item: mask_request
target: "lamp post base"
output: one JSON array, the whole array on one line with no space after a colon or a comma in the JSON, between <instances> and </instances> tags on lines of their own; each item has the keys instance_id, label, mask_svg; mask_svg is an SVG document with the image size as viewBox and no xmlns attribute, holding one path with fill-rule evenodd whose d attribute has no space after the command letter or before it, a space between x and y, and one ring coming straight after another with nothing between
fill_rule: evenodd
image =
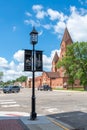
<instances>
[{"instance_id":1,"label":"lamp post base","mask_svg":"<svg viewBox=\"0 0 87 130\"><path fill-rule=\"evenodd\" d=\"M32 112L30 116L30 120L35 120L37 118L37 114L38 113Z\"/></svg>"}]
</instances>

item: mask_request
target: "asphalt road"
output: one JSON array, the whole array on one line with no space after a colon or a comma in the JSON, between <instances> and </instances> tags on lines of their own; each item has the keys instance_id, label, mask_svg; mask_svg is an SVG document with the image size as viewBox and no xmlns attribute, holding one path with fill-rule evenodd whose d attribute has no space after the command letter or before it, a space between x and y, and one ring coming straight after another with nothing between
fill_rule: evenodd
<instances>
[{"instance_id":1,"label":"asphalt road","mask_svg":"<svg viewBox=\"0 0 87 130\"><path fill-rule=\"evenodd\" d=\"M35 90L36 102L36 111L37 115L46 115L58 121L62 122L71 126L74 128L79 128L83 129L84 127L87 128L87 96L87 92L79 92L63 91L57 90L59 91L41 91ZM24 88L26 89L21 89L21 92L19 93L5 94L1 92L0 95L0 111L10 111L25 112L30 113L31 111L31 105L32 99L31 101L32 90L28 88Z\"/></svg>"},{"instance_id":2,"label":"asphalt road","mask_svg":"<svg viewBox=\"0 0 87 130\"><path fill-rule=\"evenodd\" d=\"M36 90L35 92L36 102L36 110L38 114L42 114L44 115L56 113L70 112L74 111L78 111L87 112L87 92L71 92L64 90L66 91L40 91ZM27 88L23 89L20 90L22 91L18 93L14 93L4 94L2 91L0 94L0 111L5 110L10 111L8 110L13 111L17 111L30 112L31 110L31 105L32 99L31 101L32 90Z\"/></svg>"}]
</instances>

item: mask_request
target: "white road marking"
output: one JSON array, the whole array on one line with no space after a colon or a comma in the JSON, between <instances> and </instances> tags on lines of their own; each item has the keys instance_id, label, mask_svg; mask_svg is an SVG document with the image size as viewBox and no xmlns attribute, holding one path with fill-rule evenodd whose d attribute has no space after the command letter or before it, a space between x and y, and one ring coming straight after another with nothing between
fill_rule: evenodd
<instances>
[{"instance_id":1,"label":"white road marking","mask_svg":"<svg viewBox=\"0 0 87 130\"><path fill-rule=\"evenodd\" d=\"M0 100L0 103L1 107L5 108L10 107L19 107L20 105L16 103L17 102L13 100L15 99L12 99L8 100Z\"/></svg>"},{"instance_id":2,"label":"white road marking","mask_svg":"<svg viewBox=\"0 0 87 130\"><path fill-rule=\"evenodd\" d=\"M6 104L15 104L17 102L14 101L10 101L12 102L2 102L0 103L1 105Z\"/></svg>"},{"instance_id":3,"label":"white road marking","mask_svg":"<svg viewBox=\"0 0 87 130\"><path fill-rule=\"evenodd\" d=\"M5 100L0 100L0 102L4 102L9 101L7 102L14 101L14 99L8 99L10 100L7 99Z\"/></svg>"},{"instance_id":4,"label":"white road marking","mask_svg":"<svg viewBox=\"0 0 87 130\"><path fill-rule=\"evenodd\" d=\"M58 109L56 108L50 108L45 110L49 111L47 112L53 113L58 112Z\"/></svg>"},{"instance_id":5,"label":"white road marking","mask_svg":"<svg viewBox=\"0 0 87 130\"><path fill-rule=\"evenodd\" d=\"M12 104L14 105L2 105L1 107L5 108L10 107L19 107L21 105L17 104Z\"/></svg>"}]
</instances>

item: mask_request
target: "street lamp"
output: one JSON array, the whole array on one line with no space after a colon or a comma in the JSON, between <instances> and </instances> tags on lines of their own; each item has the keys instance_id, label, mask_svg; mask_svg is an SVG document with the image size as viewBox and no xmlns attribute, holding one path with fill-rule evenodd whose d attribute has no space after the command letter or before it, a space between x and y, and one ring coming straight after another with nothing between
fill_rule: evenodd
<instances>
[{"instance_id":1,"label":"street lamp","mask_svg":"<svg viewBox=\"0 0 87 130\"><path fill-rule=\"evenodd\" d=\"M34 26L32 32L30 32L30 41L33 46L32 53L32 59L33 57L32 61L33 59L32 63L33 61L32 68L32 105L31 110L32 108L30 118L31 120L35 120L37 117L37 113L35 111L35 79L34 81L35 77L35 62L34 64L35 58L35 45L38 41L38 33L35 29L35 28Z\"/></svg>"}]
</instances>

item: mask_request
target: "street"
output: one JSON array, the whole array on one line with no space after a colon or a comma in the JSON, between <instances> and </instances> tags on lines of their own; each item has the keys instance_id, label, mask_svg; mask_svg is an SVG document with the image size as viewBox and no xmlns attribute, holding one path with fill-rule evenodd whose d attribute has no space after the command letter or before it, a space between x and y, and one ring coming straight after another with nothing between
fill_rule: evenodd
<instances>
[{"instance_id":1,"label":"street","mask_svg":"<svg viewBox=\"0 0 87 130\"><path fill-rule=\"evenodd\" d=\"M85 127L86 130L87 128L87 124L86 126L87 118L87 92L77 92L64 90L64 91L59 90L47 91L41 91L35 90L36 100L36 109L37 117L40 115L45 115L53 119L57 121L55 122L63 122L65 127L65 124L67 124L72 127L75 128L79 128L83 129ZM9 113L15 115L19 116L24 114L27 116L28 113L30 116L31 110L31 103L32 89L28 88L24 88L18 93L12 93L4 94L2 91L0 94L0 116L4 114L9 115Z\"/></svg>"},{"instance_id":2,"label":"street","mask_svg":"<svg viewBox=\"0 0 87 130\"><path fill-rule=\"evenodd\" d=\"M40 91L36 90L35 92L36 100L36 110L37 114L42 114L44 115L56 113L61 113L65 112L80 111L87 112L87 93L85 92L70 92L65 90L65 92L63 91L59 91L61 90L57 91L53 90L54 91ZM30 113L31 111L31 98L32 90L28 88L21 89L21 92L17 93L13 93L5 94L3 93L4 92L0 93L0 111L15 111L26 112Z\"/></svg>"}]
</instances>

